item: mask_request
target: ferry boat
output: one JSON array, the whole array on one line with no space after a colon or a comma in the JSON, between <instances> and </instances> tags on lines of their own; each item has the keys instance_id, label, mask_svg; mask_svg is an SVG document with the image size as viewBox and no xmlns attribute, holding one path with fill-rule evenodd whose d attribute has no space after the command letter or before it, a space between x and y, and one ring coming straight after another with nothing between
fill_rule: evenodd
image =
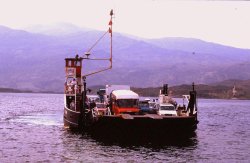
<instances>
[{"instance_id":1,"label":"ferry boat","mask_svg":"<svg viewBox=\"0 0 250 163\"><path fill-rule=\"evenodd\" d=\"M196 92L193 83L193 90L191 90L189 95L184 96L188 101L188 105L178 105L168 94L168 88L165 84L159 96L158 104L156 106L157 113L151 114L140 113L139 106L139 96L128 88L116 86L111 89L111 86L107 86L103 104L99 102L91 106L91 101L88 100L86 93L87 92L85 78L81 78L81 71L82 59L72 58L66 58L66 77L65 88L64 119L64 125L68 128L82 130L98 135L112 135L117 134L121 135L130 133L134 135L139 134L160 135L169 135L179 133L189 133L196 130L198 122L197 113ZM97 107L100 103L103 107ZM75 80L75 84L70 84Z\"/></svg>"},{"instance_id":2,"label":"ferry boat","mask_svg":"<svg viewBox=\"0 0 250 163\"><path fill-rule=\"evenodd\" d=\"M105 92L100 94L105 95L103 104L107 106L100 109L97 109L94 103L92 105L87 99L87 90L86 77L112 68L112 22L113 10L110 13L111 18L109 24L110 26L108 32L111 38L111 45L110 58L106 59L110 61L110 67L87 74L82 74L82 65L84 60L90 60L89 56L90 52L86 53L88 57L80 57L77 55L73 58L65 58L65 72L66 74L64 96L64 124L65 128L76 129L96 135L108 136L112 136L116 134L125 135L131 134L134 135L138 134L149 135L167 135L174 134L178 132L184 133L193 132L197 127L198 122L197 113L196 92L193 83L193 88L190 93L187 107L177 105L168 95L168 89L165 84L162 91L159 96L159 106L173 106L176 111L176 114L170 114L162 112L159 107L158 113L152 114L140 114L139 105L138 107L139 98L138 94L130 90L127 86L118 87L112 86L114 87L107 86ZM95 58L94 60L105 60L105 59L99 59Z\"/></svg>"}]
</instances>

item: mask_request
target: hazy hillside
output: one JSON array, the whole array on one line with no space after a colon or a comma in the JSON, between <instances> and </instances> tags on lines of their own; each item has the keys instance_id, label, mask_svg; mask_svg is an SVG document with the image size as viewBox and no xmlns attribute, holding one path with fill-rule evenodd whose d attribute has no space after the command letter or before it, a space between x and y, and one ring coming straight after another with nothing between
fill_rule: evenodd
<instances>
[{"instance_id":1,"label":"hazy hillside","mask_svg":"<svg viewBox=\"0 0 250 163\"><path fill-rule=\"evenodd\" d=\"M169 37L171 38L154 39L146 40L146 41L155 45L162 48L176 50L180 50L188 52L190 52L195 55L198 55L206 53L207 54L213 54L231 59L232 59L233 62L244 61L244 57L248 57L249 53L249 49L243 49L235 48L218 44L197 39L191 38ZM237 55L239 57L234 57Z\"/></svg>"},{"instance_id":2,"label":"hazy hillside","mask_svg":"<svg viewBox=\"0 0 250 163\"><path fill-rule=\"evenodd\" d=\"M250 99L250 80L227 80L222 82L214 83L209 85L201 84L196 85L195 88L196 89L198 98L211 98L230 99L234 98L241 99ZM183 94L189 94L189 91L193 90L191 84L187 85L188 84L184 85L172 86L170 84L169 89L169 94L172 96L181 98ZM153 87L149 88L131 88L141 96L147 97L149 96L153 97L157 97L159 94L160 89L162 89L162 87ZM233 96L233 89L234 85L236 90L235 96Z\"/></svg>"},{"instance_id":3,"label":"hazy hillside","mask_svg":"<svg viewBox=\"0 0 250 163\"><path fill-rule=\"evenodd\" d=\"M66 23L53 23L55 24L45 25L41 25L29 26L23 29L25 30L34 33L38 33L43 34L50 35L54 36L67 35L79 32L90 31L90 29L84 28L79 27L72 24Z\"/></svg>"},{"instance_id":4,"label":"hazy hillside","mask_svg":"<svg viewBox=\"0 0 250 163\"><path fill-rule=\"evenodd\" d=\"M217 82L229 79L250 79L250 50L230 47L195 39L183 38L167 38L154 40L134 39L118 33L114 33L113 45L114 49L113 54L114 56L113 69L109 71L92 76L87 79L89 85L122 84L128 84L132 86L139 87L160 86L164 83L168 83L172 85L188 84L192 82L205 84ZM0 87L24 89L39 91L59 91L63 90L64 74L64 57L74 57L76 54L83 55L103 33L102 31L96 31L88 29L83 29L65 24L60 24L60 29L56 32L57 27L37 27L29 28L33 33L22 30L16 30L1 26L0 27ZM108 56L109 50L109 38L107 37L96 47L92 53L93 57ZM99 69L103 63L84 61L84 72Z\"/></svg>"}]
</instances>

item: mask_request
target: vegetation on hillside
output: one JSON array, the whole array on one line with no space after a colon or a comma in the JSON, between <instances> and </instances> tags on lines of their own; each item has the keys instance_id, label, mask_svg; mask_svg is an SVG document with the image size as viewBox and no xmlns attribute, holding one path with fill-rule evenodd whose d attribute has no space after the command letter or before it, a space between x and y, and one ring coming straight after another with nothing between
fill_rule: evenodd
<instances>
[{"instance_id":1,"label":"vegetation on hillside","mask_svg":"<svg viewBox=\"0 0 250 163\"><path fill-rule=\"evenodd\" d=\"M222 82L209 85L199 84L195 86L195 91L196 89L199 98L210 98L229 99L233 98L242 99L250 99L250 80L241 81L239 80L228 80ZM173 96L174 97L182 97L182 95L189 94L189 91L193 90L191 85L178 85L180 86L175 86L169 87L169 94ZM162 87L158 87L154 88L155 87L152 87L148 88L131 88L141 96L150 96L154 97L159 95L159 92ZM236 91L235 95L233 95L233 88L235 85Z\"/></svg>"}]
</instances>

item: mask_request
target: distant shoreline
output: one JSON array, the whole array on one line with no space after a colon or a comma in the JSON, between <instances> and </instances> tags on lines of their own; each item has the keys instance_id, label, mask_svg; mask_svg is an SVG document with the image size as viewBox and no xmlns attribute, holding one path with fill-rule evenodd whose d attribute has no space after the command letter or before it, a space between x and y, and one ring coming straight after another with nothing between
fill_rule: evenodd
<instances>
[{"instance_id":1,"label":"distant shoreline","mask_svg":"<svg viewBox=\"0 0 250 163\"><path fill-rule=\"evenodd\" d=\"M240 100L250 100L250 80L246 81L239 81L235 82L234 80L229 80L231 81L226 81L215 84L207 85L202 84L198 84L194 87L197 92L198 98L207 99L219 99ZM184 85L181 85L169 87L169 94L174 97L177 98L182 98L182 95L187 95L192 90L192 86L190 85L182 84ZM143 88L131 87L132 90L140 95L140 96L145 97L158 97L160 89L163 89L160 87L151 87ZM37 93L58 94L63 94L63 92L43 91L22 90L18 89L10 88L0 88L0 93ZM92 89L91 94L96 94L99 89L101 88L105 88L105 86L90 86L91 91ZM233 96L233 94L232 90L234 85L236 85L237 92L235 96ZM235 99L232 98L234 97Z\"/></svg>"},{"instance_id":2,"label":"distant shoreline","mask_svg":"<svg viewBox=\"0 0 250 163\"><path fill-rule=\"evenodd\" d=\"M55 94L63 94L63 92L58 92L44 91L37 91L27 90L23 90L11 88L0 88L0 93L40 93Z\"/></svg>"}]
</instances>

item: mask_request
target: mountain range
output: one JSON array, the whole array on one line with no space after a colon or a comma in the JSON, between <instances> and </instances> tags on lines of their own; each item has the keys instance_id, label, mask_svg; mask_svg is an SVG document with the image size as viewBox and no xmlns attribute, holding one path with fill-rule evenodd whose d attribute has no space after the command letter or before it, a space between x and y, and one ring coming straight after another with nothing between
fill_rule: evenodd
<instances>
[{"instance_id":1,"label":"mountain range","mask_svg":"<svg viewBox=\"0 0 250 163\"><path fill-rule=\"evenodd\" d=\"M87 82L88 86L111 84L126 84L135 87L155 87L160 86L164 83L171 85L189 84L193 82L201 84L205 84L218 82L230 79L236 79L245 80L250 79L250 49L241 49L209 42L192 38L184 38L176 37L157 39L148 39L133 37L119 33L113 33L113 69L108 71L88 77ZM20 30L8 28L0 25L0 87L37 91L50 91L61 92L63 89L63 84L65 79L64 58L69 57L73 57L77 54L81 56L93 45L104 32L95 30L82 28L69 24L58 24L52 27L40 26L31 27ZM105 36L103 40L92 50L91 57L109 57L110 38ZM102 67L108 66L108 63L101 61L88 61L84 60L83 73L85 73L100 69Z\"/></svg>"}]
</instances>

